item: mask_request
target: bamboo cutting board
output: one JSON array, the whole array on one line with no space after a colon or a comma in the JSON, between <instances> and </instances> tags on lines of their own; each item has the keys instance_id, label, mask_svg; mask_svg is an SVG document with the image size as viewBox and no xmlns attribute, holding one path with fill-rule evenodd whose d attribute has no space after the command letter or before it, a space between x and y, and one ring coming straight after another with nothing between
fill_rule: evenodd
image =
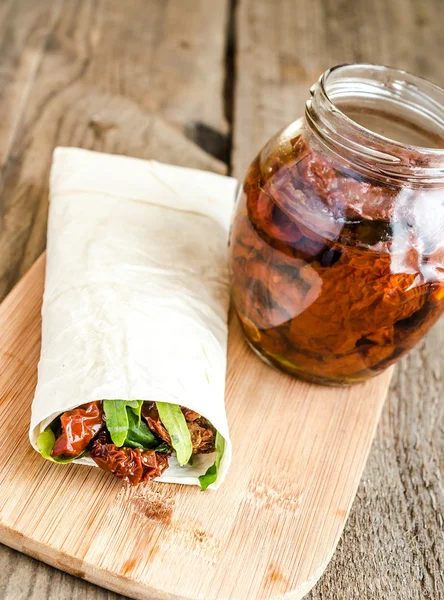
<instances>
[{"instance_id":1,"label":"bamboo cutting board","mask_svg":"<svg viewBox=\"0 0 444 600\"><path fill-rule=\"evenodd\" d=\"M156 483L132 489L98 469L78 465L60 466L44 461L29 445L28 428L40 343L40 314L45 260L42 256L0 306L0 541L70 573L131 597L149 600L300 599L315 585L331 558L348 515L371 444L391 376L391 370L366 383L347 388L324 388L297 381L264 365L244 344L236 318L231 319L227 389L227 409L233 441L234 459L227 480L218 492L201 493L198 488Z\"/></svg>"}]
</instances>

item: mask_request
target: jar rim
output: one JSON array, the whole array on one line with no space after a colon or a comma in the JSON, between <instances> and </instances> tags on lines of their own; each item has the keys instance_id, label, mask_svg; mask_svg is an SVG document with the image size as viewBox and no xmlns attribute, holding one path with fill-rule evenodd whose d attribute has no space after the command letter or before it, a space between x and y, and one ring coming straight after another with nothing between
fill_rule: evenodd
<instances>
[{"instance_id":1,"label":"jar rim","mask_svg":"<svg viewBox=\"0 0 444 600\"><path fill-rule=\"evenodd\" d=\"M397 68L367 63L337 65L324 72L310 91L311 96L306 106L306 118L312 130L320 137L322 142L336 153L363 168L390 179L426 183L444 183L444 148L430 147L404 143L371 130L349 117L337 104L338 100L382 101L393 110L397 108L425 121L436 128L436 135L442 138L444 147L444 89L424 78Z\"/></svg>"}]
</instances>

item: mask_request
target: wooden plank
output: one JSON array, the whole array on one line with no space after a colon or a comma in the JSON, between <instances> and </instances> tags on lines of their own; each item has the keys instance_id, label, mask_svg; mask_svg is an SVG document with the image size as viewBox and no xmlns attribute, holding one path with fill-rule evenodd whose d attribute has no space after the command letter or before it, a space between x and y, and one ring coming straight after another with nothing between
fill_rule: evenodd
<instances>
[{"instance_id":1,"label":"wooden plank","mask_svg":"<svg viewBox=\"0 0 444 600\"><path fill-rule=\"evenodd\" d=\"M14 169L17 162L14 158L13 148L21 126L37 73L39 69L50 32L58 16L58 6L51 0L44 0L38 4L20 1L6 1L0 5L0 115L0 216L0 298L3 298L14 282L12 274L19 259L21 248L25 243L32 219L32 211L28 210L28 202L24 208L22 194L14 201L7 201L5 186L6 179ZM11 210L8 204L17 204L17 210Z\"/></svg>"},{"instance_id":2,"label":"wooden plank","mask_svg":"<svg viewBox=\"0 0 444 600\"><path fill-rule=\"evenodd\" d=\"M4 135L0 148L1 165L0 182L3 222L0 244L0 299L4 296L44 249L47 211L47 181L52 149L58 145L71 145L176 163L205 167L224 173L226 166L216 159L210 160L203 151L187 142L184 131L204 144L201 131L214 131L223 138L227 131L223 107L224 63L224 43L228 0L220 0L212 5L204 0L187 0L179 4L141 0L109 0L105 3L70 0L22 1L17 4L7 3L2 8L4 18L0 27L8 50L1 59L9 86L0 98L0 112L10 117L0 130ZM14 45L7 45L8 31L13 33Z\"/></svg>"},{"instance_id":3,"label":"wooden plank","mask_svg":"<svg viewBox=\"0 0 444 600\"><path fill-rule=\"evenodd\" d=\"M44 461L30 446L27 435L28 420L17 418L17 404L28 413L34 391L40 343L40 313L45 263L42 256L2 304L0 314L0 541L74 574L135 598L197 599L216 600L220 598L267 600L271 597L301 599L325 569L341 533L370 448L391 375L391 370L364 384L340 388L325 388L304 383L270 368L257 359L244 342L237 319L233 316L230 329L226 401L235 458L224 486L215 493L202 494L196 487L155 484L133 488L96 469L74 465L60 467Z\"/></svg>"},{"instance_id":4,"label":"wooden plank","mask_svg":"<svg viewBox=\"0 0 444 600\"><path fill-rule=\"evenodd\" d=\"M69 0L4 0L0 5L0 216L0 299L6 294L42 251L45 245L47 202L47 179L52 149L57 144L73 145L190 165L225 173L226 165L213 159L185 139L185 135L207 148L206 133L214 130L217 142L224 141L227 131L223 102L225 33L229 1L184 0L179 3L147 0L93 2ZM116 595L2 546L0 550L0 589L5 600L78 598L115 599Z\"/></svg>"},{"instance_id":5,"label":"wooden plank","mask_svg":"<svg viewBox=\"0 0 444 600\"><path fill-rule=\"evenodd\" d=\"M0 78L1 82L0 93L1 118L0 123L0 168L4 167L10 152L11 147L37 73L48 37L57 16L53 0L43 0L38 4L30 4L19 0L15 2L11 0L0 3ZM24 7L30 8L25 12Z\"/></svg>"},{"instance_id":6,"label":"wooden plank","mask_svg":"<svg viewBox=\"0 0 444 600\"><path fill-rule=\"evenodd\" d=\"M443 581L439 567L444 561L438 526L442 524L443 504L440 483L443 419L439 404L443 389L441 369L439 365L442 326L438 326L421 347L402 362L390 401L384 413L381 427L343 539L325 576L309 597L319 599L364 597L381 598L442 598ZM408 68L443 84L441 65L442 4L437 0L405 1L361 0L343 2L303 0L296 5L287 1L282 12L280 0L272 3L281 22L288 22L286 51L293 55L296 67L285 68L285 79L298 70L300 52L311 53L312 61L322 56L316 76L330 64L353 60L371 60ZM63 597L78 598L118 598L112 594L6 549L1 555L0 589L6 589L5 599L46 598L53 600ZM247 140L236 158L236 171L241 176L256 149L277 128L270 124L269 132L258 132L255 143L250 141L248 127L243 130ZM254 119L269 117L269 104L258 110L245 104L249 109L240 116L246 125ZM300 111L291 96L296 90L290 85L287 107L288 115L276 120L279 127ZM252 49L260 43L272 51L268 30L274 26L272 17L266 25L261 25L262 38L253 42ZM16 5L40 6L44 1L20 3L16 0L0 5L0 26L4 25L5 6ZM10 165L20 159L23 148L18 146ZM1 123L10 132L10 116ZM6 253L10 245L2 248L1 257L7 262ZM13 271L11 280L3 289L3 294L17 276ZM16 34L21 27L7 23ZM259 93L264 81L259 80L255 93ZM275 94L279 98L280 85L275 83ZM280 113L280 102L271 105ZM0 93L19 94L3 88ZM2 99L2 118L5 114L5 103ZM16 116L14 99L14 109L6 114ZM38 173L33 173L33 180L39 181ZM23 214L26 219L28 207L24 207ZM250 11L254 20L259 18Z\"/></svg>"},{"instance_id":7,"label":"wooden plank","mask_svg":"<svg viewBox=\"0 0 444 600\"><path fill-rule=\"evenodd\" d=\"M330 530L328 535L320 540L319 527L319 522L311 523L309 529L313 529L316 535L312 540L309 535L306 555L309 557L311 552L316 551L316 560L309 567L303 563L295 569L295 561L298 555L293 552L290 557L278 563L271 561L269 556L266 563L266 573L263 578L250 577L247 581L250 587L252 585L260 586L253 592L258 598L260 594L266 597L276 589L283 590L286 588L294 589L298 595L302 594L305 588L298 586L298 581L305 580L313 573L316 578L323 568L331 552L331 548L336 542L343 524L353 492L359 478L359 473L362 466L362 462L365 458L365 451L371 438L371 430L374 425L378 412L373 410L373 421L368 421L365 423L368 436L361 436L359 440L356 440L351 444L359 442L365 444L361 447L360 460L353 463L353 469L343 469L344 473L352 473L352 477L348 481L343 497L338 498L334 496L333 506L339 506L338 512L335 516L334 525ZM91 124L88 120L87 125L93 130L93 143L92 147L96 147L96 137L99 140L98 147L110 151L116 151L114 141L111 134L114 128L114 121L116 113L120 114L125 111L120 102L120 97L118 107L112 111L113 118L108 119L106 115L99 114L99 118L94 117ZM275 498L276 492L279 488L278 482L273 486L266 486L262 480L257 481L253 480L251 483L252 489L250 490L252 497L242 508L247 517L254 516L257 511L257 495L260 500L265 498L264 504L266 509L268 504ZM62 64L63 68L60 69L60 75L66 78L67 86L76 88L79 84L78 80L80 75L80 84L83 84L82 77L87 62L82 54L82 37L75 40L75 56L79 55L82 60L80 62L80 72L76 61L71 60ZM81 99L80 106L77 110L74 110L74 118L67 122L72 126L69 135L70 139L79 135L78 130L80 130L80 135L83 135L86 128L82 118L85 112L87 113L90 108L89 102L93 96L92 91L89 87L81 86L78 91ZM56 100L55 105L51 107L51 117L56 117L58 128L55 135L60 135L66 120L65 115L73 112L72 105L76 106L78 97L67 94L65 99L61 93L63 102L60 102L59 94L55 95ZM316 470L316 465L324 465L323 461L319 459L318 451L319 447L315 444L312 448L311 458L314 461L312 470L309 465L303 463L298 465L301 470L296 477L289 479L292 482L296 481L303 486L307 485L307 490L309 490L308 482L304 481L303 476L312 473ZM49 87L53 80L54 74L57 71L58 61L50 60L47 66L43 60L39 76L41 81L50 85L43 85L43 89ZM312 405L311 418L318 422L320 416L322 416L324 426L328 426L326 431L328 431L332 420L331 415L328 411L323 411L319 412L319 407L315 401ZM45 555L40 548L35 549L32 545L27 544L21 541L19 547L29 552L37 552L41 558L54 563L55 560L54 555ZM252 372L256 369L266 369L248 353L243 360L237 360L235 364L244 364L253 361L252 366ZM224 591L224 585L227 590L231 590L230 586L233 586L233 581L244 581L239 577L237 580L229 579L225 582L222 578L218 584L218 592ZM265 406L276 386L274 382L268 391L266 387L263 388ZM183 160L187 162L191 160L190 156L191 150L187 152L184 150L178 154L177 162ZM245 543L243 534L240 528L233 536L233 540L237 543ZM44 123L44 130L49 132L50 136L53 129L53 120L48 117ZM59 51L58 44L51 38L48 47L50 51L55 51L57 59ZM36 105L46 107L46 96L38 97L39 88L37 88L37 101ZM355 412L347 410L348 406L346 406L338 413L343 416L356 416ZM133 136L137 128L133 123L132 119L128 119L133 126L128 127L128 134L125 139L130 139L130 132ZM57 558L58 562L56 563L67 569L73 568L66 560ZM308 491L306 495L302 494L301 498L307 496L307 503L315 503L316 497L312 497ZM231 344L239 342L239 336L235 329L234 337L231 335ZM379 408L383 394L377 394L375 409ZM13 545L17 545L17 540L13 537L9 537L4 538ZM101 107L104 103L104 98L99 94L100 98L93 107L97 105ZM309 443L301 445L301 454L309 448L310 444ZM337 465L331 471L332 477L338 477ZM134 119L134 123L141 123L141 117L138 113ZM289 497L292 498L292 492L291 485L287 483ZM304 394L301 394L296 391L294 396L304 398ZM226 573L230 570L228 566L219 572ZM68 12L67 20L70 24L72 17ZM116 582L108 582L108 585L119 585L118 581ZM94 573L88 573L88 577L95 578ZM243 397L248 397L248 389L246 389ZM106 145L110 136L111 142L110 146ZM68 38L71 43L71 27ZM322 438L322 434L317 438L319 443ZM343 486L338 485L336 489L341 490ZM157 147L156 151L161 153L161 148ZM276 377L284 377L274 373L272 374ZM237 477L241 480L244 472ZM75 572L80 574L80 570L75 568ZM279 515L280 511L278 510L278 516L282 521L282 516ZM253 547L255 542L251 541L250 546ZM257 574L252 564L253 573ZM33 105L30 105L31 116ZM170 155L170 150L166 150L169 157ZM346 448L346 444L343 445L342 451ZM129 152L133 154L131 145ZM291 540L293 536L289 535L287 537ZM291 424L291 419L288 419L288 424ZM320 511L321 519L324 513ZM48 101L53 102L52 96ZM80 137L83 145L84 138ZM284 561L290 560L289 565ZM334 406L330 403L330 410ZM123 152L128 152L128 149L124 149ZM358 412L362 417L364 413ZM330 464L327 460L327 465L329 468ZM157 136L152 137L157 141ZM274 522L269 525L274 527ZM304 539L301 531L299 534ZM61 27L57 25L57 31ZM183 588L180 592L186 592ZM298 489L296 496L300 493ZM88 19L89 24L92 19ZM251 590L247 588L249 594ZM36 158L37 152L33 157ZM245 589L243 594L247 593ZM338 466L342 463L339 461ZM159 136L161 140L163 136ZM233 393L233 397L237 397ZM206 597L210 597L208 593ZM82 18L81 13L79 18ZM260 526L260 519L258 523Z\"/></svg>"},{"instance_id":8,"label":"wooden plank","mask_svg":"<svg viewBox=\"0 0 444 600\"><path fill-rule=\"evenodd\" d=\"M395 598L399 600L444 598L444 545L441 540L444 512L444 495L442 485L444 446L444 413L442 406L444 387L441 354L444 326L442 321L418 347L397 368L391 391L356 500L339 546L324 576L307 598L314 600L330 600L334 598ZM444 85L442 65L444 4L439 0L349 0L338 2L334 0L277 0L273 2L239 0L237 15L237 75L233 156L235 175L242 177L255 151L276 131L301 114L311 85L327 67L346 62L371 62L391 65L406 69Z\"/></svg>"}]
</instances>

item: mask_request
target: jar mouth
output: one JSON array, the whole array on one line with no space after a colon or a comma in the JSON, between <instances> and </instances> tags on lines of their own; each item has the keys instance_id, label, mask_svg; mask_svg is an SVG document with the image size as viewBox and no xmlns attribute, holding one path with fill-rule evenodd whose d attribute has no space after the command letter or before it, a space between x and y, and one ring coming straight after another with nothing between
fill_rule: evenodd
<instances>
[{"instance_id":1,"label":"jar mouth","mask_svg":"<svg viewBox=\"0 0 444 600\"><path fill-rule=\"evenodd\" d=\"M346 64L336 66L324 72L310 91L311 97L306 106L306 117L311 128L329 149L362 169L389 179L426 183L444 183L444 89L422 78L399 69L374 64ZM391 136L394 130L399 137ZM388 123L389 127L384 128L383 123Z\"/></svg>"}]
</instances>

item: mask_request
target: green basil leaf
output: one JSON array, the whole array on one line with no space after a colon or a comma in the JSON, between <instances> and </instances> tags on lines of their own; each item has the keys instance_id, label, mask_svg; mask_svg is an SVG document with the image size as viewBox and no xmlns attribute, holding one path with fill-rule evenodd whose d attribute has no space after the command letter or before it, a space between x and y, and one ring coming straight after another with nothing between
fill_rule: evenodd
<instances>
[{"instance_id":1,"label":"green basil leaf","mask_svg":"<svg viewBox=\"0 0 444 600\"><path fill-rule=\"evenodd\" d=\"M222 459L225 447L225 441L223 437L216 431L215 445L216 455L214 464L209 467L205 474L199 477L199 481L201 486L201 490L204 491L207 489L210 484L214 483L217 479L219 469L221 460Z\"/></svg>"},{"instance_id":2,"label":"green basil leaf","mask_svg":"<svg viewBox=\"0 0 444 600\"><path fill-rule=\"evenodd\" d=\"M137 409L139 407L139 403L143 401L134 400L128 401L122 401L121 399L121 402L125 402L126 406L127 406L133 409Z\"/></svg>"},{"instance_id":3,"label":"green basil leaf","mask_svg":"<svg viewBox=\"0 0 444 600\"><path fill-rule=\"evenodd\" d=\"M127 415L129 425L126 438L123 445L126 447L145 449L158 449L155 447L159 445L159 441L153 434L148 427L135 412L133 408L127 408Z\"/></svg>"},{"instance_id":4,"label":"green basil leaf","mask_svg":"<svg viewBox=\"0 0 444 600\"><path fill-rule=\"evenodd\" d=\"M80 457L85 455L85 451L78 456L68 458L54 457L50 455L54 446L56 440L55 435L51 428L47 427L44 431L40 433L37 439L36 444L39 451L42 457L53 462L61 464L65 464L70 463Z\"/></svg>"},{"instance_id":5,"label":"green basil leaf","mask_svg":"<svg viewBox=\"0 0 444 600\"><path fill-rule=\"evenodd\" d=\"M141 401L135 401L136 405L134 406L131 405L132 410L134 414L138 417L138 422L140 425L141 421L141 412L143 404L143 401L139 400Z\"/></svg>"},{"instance_id":6,"label":"green basil leaf","mask_svg":"<svg viewBox=\"0 0 444 600\"><path fill-rule=\"evenodd\" d=\"M170 436L172 445L176 453L176 456L180 466L187 464L192 454L192 445L190 433L184 416L179 406L173 404L161 402L157 402L156 405L159 413L160 419Z\"/></svg>"},{"instance_id":7,"label":"green basil leaf","mask_svg":"<svg viewBox=\"0 0 444 600\"><path fill-rule=\"evenodd\" d=\"M109 400L103 400L103 408L106 418L106 427L114 444L119 447L123 446L128 433L129 426L128 415L126 408L128 405L132 408L136 406L137 401Z\"/></svg>"}]
</instances>

